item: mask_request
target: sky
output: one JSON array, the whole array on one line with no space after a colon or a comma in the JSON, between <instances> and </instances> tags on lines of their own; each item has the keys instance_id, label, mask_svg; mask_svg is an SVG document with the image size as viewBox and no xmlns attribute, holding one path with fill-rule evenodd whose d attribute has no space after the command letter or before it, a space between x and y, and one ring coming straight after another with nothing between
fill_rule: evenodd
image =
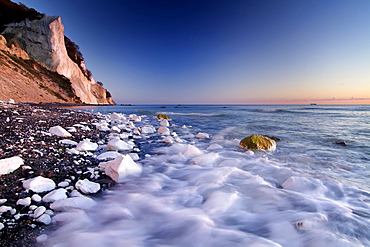
<instances>
[{"instance_id":1,"label":"sky","mask_svg":"<svg viewBox=\"0 0 370 247\"><path fill-rule=\"evenodd\" d=\"M85 0L20 0L23 4L45 14L61 16L65 29L65 35L79 45L87 66L96 81L101 81L111 93L116 103L133 104L308 104L312 103L325 104L370 104L370 0L223 0L114 0L97 1Z\"/></svg>"}]
</instances>

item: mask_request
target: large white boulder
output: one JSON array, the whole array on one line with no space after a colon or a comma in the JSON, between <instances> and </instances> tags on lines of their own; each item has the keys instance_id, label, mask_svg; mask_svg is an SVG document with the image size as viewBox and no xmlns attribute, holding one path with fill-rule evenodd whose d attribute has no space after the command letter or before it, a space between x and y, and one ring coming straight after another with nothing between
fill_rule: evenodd
<instances>
[{"instance_id":1,"label":"large white boulder","mask_svg":"<svg viewBox=\"0 0 370 247\"><path fill-rule=\"evenodd\" d=\"M85 139L87 140L84 140L79 143L78 144L76 148L77 151L94 151L98 148L98 144L94 143L89 140Z\"/></svg>"},{"instance_id":2,"label":"large white boulder","mask_svg":"<svg viewBox=\"0 0 370 247\"><path fill-rule=\"evenodd\" d=\"M12 172L17 169L22 165L24 164L24 163L23 159L17 156L14 156L14 157L2 159L0 161L0 175L7 174Z\"/></svg>"},{"instance_id":3,"label":"large white boulder","mask_svg":"<svg viewBox=\"0 0 370 247\"><path fill-rule=\"evenodd\" d=\"M45 195L42 199L42 201L47 202L54 202L54 201L63 199L67 198L67 190L63 188L62 188L52 191Z\"/></svg>"},{"instance_id":4,"label":"large white boulder","mask_svg":"<svg viewBox=\"0 0 370 247\"><path fill-rule=\"evenodd\" d=\"M37 193L46 192L52 190L56 187L55 183L52 179L41 177L43 176L40 176L33 178L23 181L23 188L27 190L31 190Z\"/></svg>"},{"instance_id":5,"label":"large white boulder","mask_svg":"<svg viewBox=\"0 0 370 247\"><path fill-rule=\"evenodd\" d=\"M71 137L72 135L66 130L64 128L60 126L54 126L50 128L49 129L49 133L50 133L57 136L64 137Z\"/></svg>"},{"instance_id":6,"label":"large white boulder","mask_svg":"<svg viewBox=\"0 0 370 247\"><path fill-rule=\"evenodd\" d=\"M160 121L160 126L163 126L168 127L169 125L169 121L166 119L164 119Z\"/></svg>"},{"instance_id":7,"label":"large white boulder","mask_svg":"<svg viewBox=\"0 0 370 247\"><path fill-rule=\"evenodd\" d=\"M128 155L123 155L118 157L111 161L105 163L105 173L115 181L119 183L124 181L122 180L128 176L140 176L142 172L142 167L138 164L134 162L132 158Z\"/></svg>"},{"instance_id":8,"label":"large white boulder","mask_svg":"<svg viewBox=\"0 0 370 247\"><path fill-rule=\"evenodd\" d=\"M133 147L124 141L116 138L111 140L107 143L106 149L112 151L127 150L131 150Z\"/></svg>"},{"instance_id":9,"label":"large white boulder","mask_svg":"<svg viewBox=\"0 0 370 247\"><path fill-rule=\"evenodd\" d=\"M158 128L158 133L162 135L170 135L170 131L169 128L165 127L166 126L162 126Z\"/></svg>"},{"instance_id":10,"label":"large white boulder","mask_svg":"<svg viewBox=\"0 0 370 247\"><path fill-rule=\"evenodd\" d=\"M92 182L87 179L83 179L85 180L78 180L75 185L76 189L80 190L82 193L86 194L90 194L98 192L100 189L100 184L98 183Z\"/></svg>"},{"instance_id":11,"label":"large white boulder","mask_svg":"<svg viewBox=\"0 0 370 247\"><path fill-rule=\"evenodd\" d=\"M146 134L151 134L156 132L156 129L151 125L147 125L143 126L140 130L141 130L141 133Z\"/></svg>"},{"instance_id":12,"label":"large white boulder","mask_svg":"<svg viewBox=\"0 0 370 247\"><path fill-rule=\"evenodd\" d=\"M51 209L58 211L68 211L72 209L88 209L96 205L96 202L92 199L88 197L84 196L81 196L77 197L73 197L55 201L50 206Z\"/></svg>"}]
</instances>

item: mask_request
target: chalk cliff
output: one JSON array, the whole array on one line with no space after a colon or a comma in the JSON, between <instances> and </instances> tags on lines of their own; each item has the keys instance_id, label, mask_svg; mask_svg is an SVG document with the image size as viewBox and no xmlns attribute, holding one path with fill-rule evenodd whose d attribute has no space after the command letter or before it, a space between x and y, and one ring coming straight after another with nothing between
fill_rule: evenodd
<instances>
[{"instance_id":1,"label":"chalk cliff","mask_svg":"<svg viewBox=\"0 0 370 247\"><path fill-rule=\"evenodd\" d=\"M81 101L75 94L69 79L59 74L48 69L41 64L29 58L28 54L24 50L20 48L16 41L12 40L8 41L0 34L0 100L5 101L12 99L16 102L30 102L37 103L41 102L70 103L81 103Z\"/></svg>"},{"instance_id":2,"label":"chalk cliff","mask_svg":"<svg viewBox=\"0 0 370 247\"><path fill-rule=\"evenodd\" d=\"M18 50L19 55L14 53L16 48L12 48L12 54L25 60L30 59L40 63L48 69L57 73L69 79L71 83L72 90L76 99L80 99L81 102L91 104L115 104L108 92L92 78L91 74L85 67L84 61L80 59L74 61L70 58L77 54L71 54L71 50L67 51L66 40L70 43L71 41L64 36L64 27L59 16L52 16L42 15L35 19L26 18L20 21L4 25L5 29L2 33L7 42L6 47L2 46L4 51L9 51L9 46L14 45Z\"/></svg>"}]
</instances>

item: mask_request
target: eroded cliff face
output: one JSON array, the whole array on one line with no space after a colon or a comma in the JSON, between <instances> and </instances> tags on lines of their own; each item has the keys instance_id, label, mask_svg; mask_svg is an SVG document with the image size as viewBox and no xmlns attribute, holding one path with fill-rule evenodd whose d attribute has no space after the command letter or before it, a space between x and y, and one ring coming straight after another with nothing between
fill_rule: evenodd
<instances>
[{"instance_id":1,"label":"eroded cliff face","mask_svg":"<svg viewBox=\"0 0 370 247\"><path fill-rule=\"evenodd\" d=\"M9 40L14 40L28 55L32 59L44 65L45 67L62 75L69 79L75 94L83 103L94 104L114 104L114 102L107 92L103 87L96 83L92 77L88 78L86 75L86 70L83 61L80 66L71 60L67 53L64 36L64 27L61 21L61 18L57 16L49 16L45 15L41 19L31 20L27 19L20 22L7 24L7 28L1 33Z\"/></svg>"},{"instance_id":2,"label":"eroded cliff face","mask_svg":"<svg viewBox=\"0 0 370 247\"><path fill-rule=\"evenodd\" d=\"M16 102L49 103L81 103L80 99L76 97L70 80L63 76L46 68L41 64L29 58L28 54L22 49L20 47L17 42L12 39L8 41L0 34L0 100L5 101L12 99Z\"/></svg>"}]
</instances>

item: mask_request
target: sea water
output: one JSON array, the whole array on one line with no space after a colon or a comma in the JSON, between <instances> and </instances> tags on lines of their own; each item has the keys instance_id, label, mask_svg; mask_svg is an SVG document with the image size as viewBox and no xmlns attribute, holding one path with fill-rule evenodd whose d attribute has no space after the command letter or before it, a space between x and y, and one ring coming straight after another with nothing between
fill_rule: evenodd
<instances>
[{"instance_id":1,"label":"sea water","mask_svg":"<svg viewBox=\"0 0 370 247\"><path fill-rule=\"evenodd\" d=\"M142 106L112 106L83 108L86 110L105 114L115 112L144 115L141 125L150 124L158 128L160 123L153 117L160 113L166 114L172 118L170 129L187 143L163 144L160 137L135 140L141 151L139 163L144 167L141 177L129 178L105 193L94 208L87 210L77 210L61 214L72 216L50 235L50 245L57 246L286 246L294 247L305 246L370 246L370 106L212 106L196 105ZM267 135L281 138L274 152L256 151L252 154L238 147L239 140L253 134ZM185 156L183 151L186 144L192 144L197 150ZM202 132L210 134L210 139L196 139L195 134Z\"/></svg>"}]
</instances>

